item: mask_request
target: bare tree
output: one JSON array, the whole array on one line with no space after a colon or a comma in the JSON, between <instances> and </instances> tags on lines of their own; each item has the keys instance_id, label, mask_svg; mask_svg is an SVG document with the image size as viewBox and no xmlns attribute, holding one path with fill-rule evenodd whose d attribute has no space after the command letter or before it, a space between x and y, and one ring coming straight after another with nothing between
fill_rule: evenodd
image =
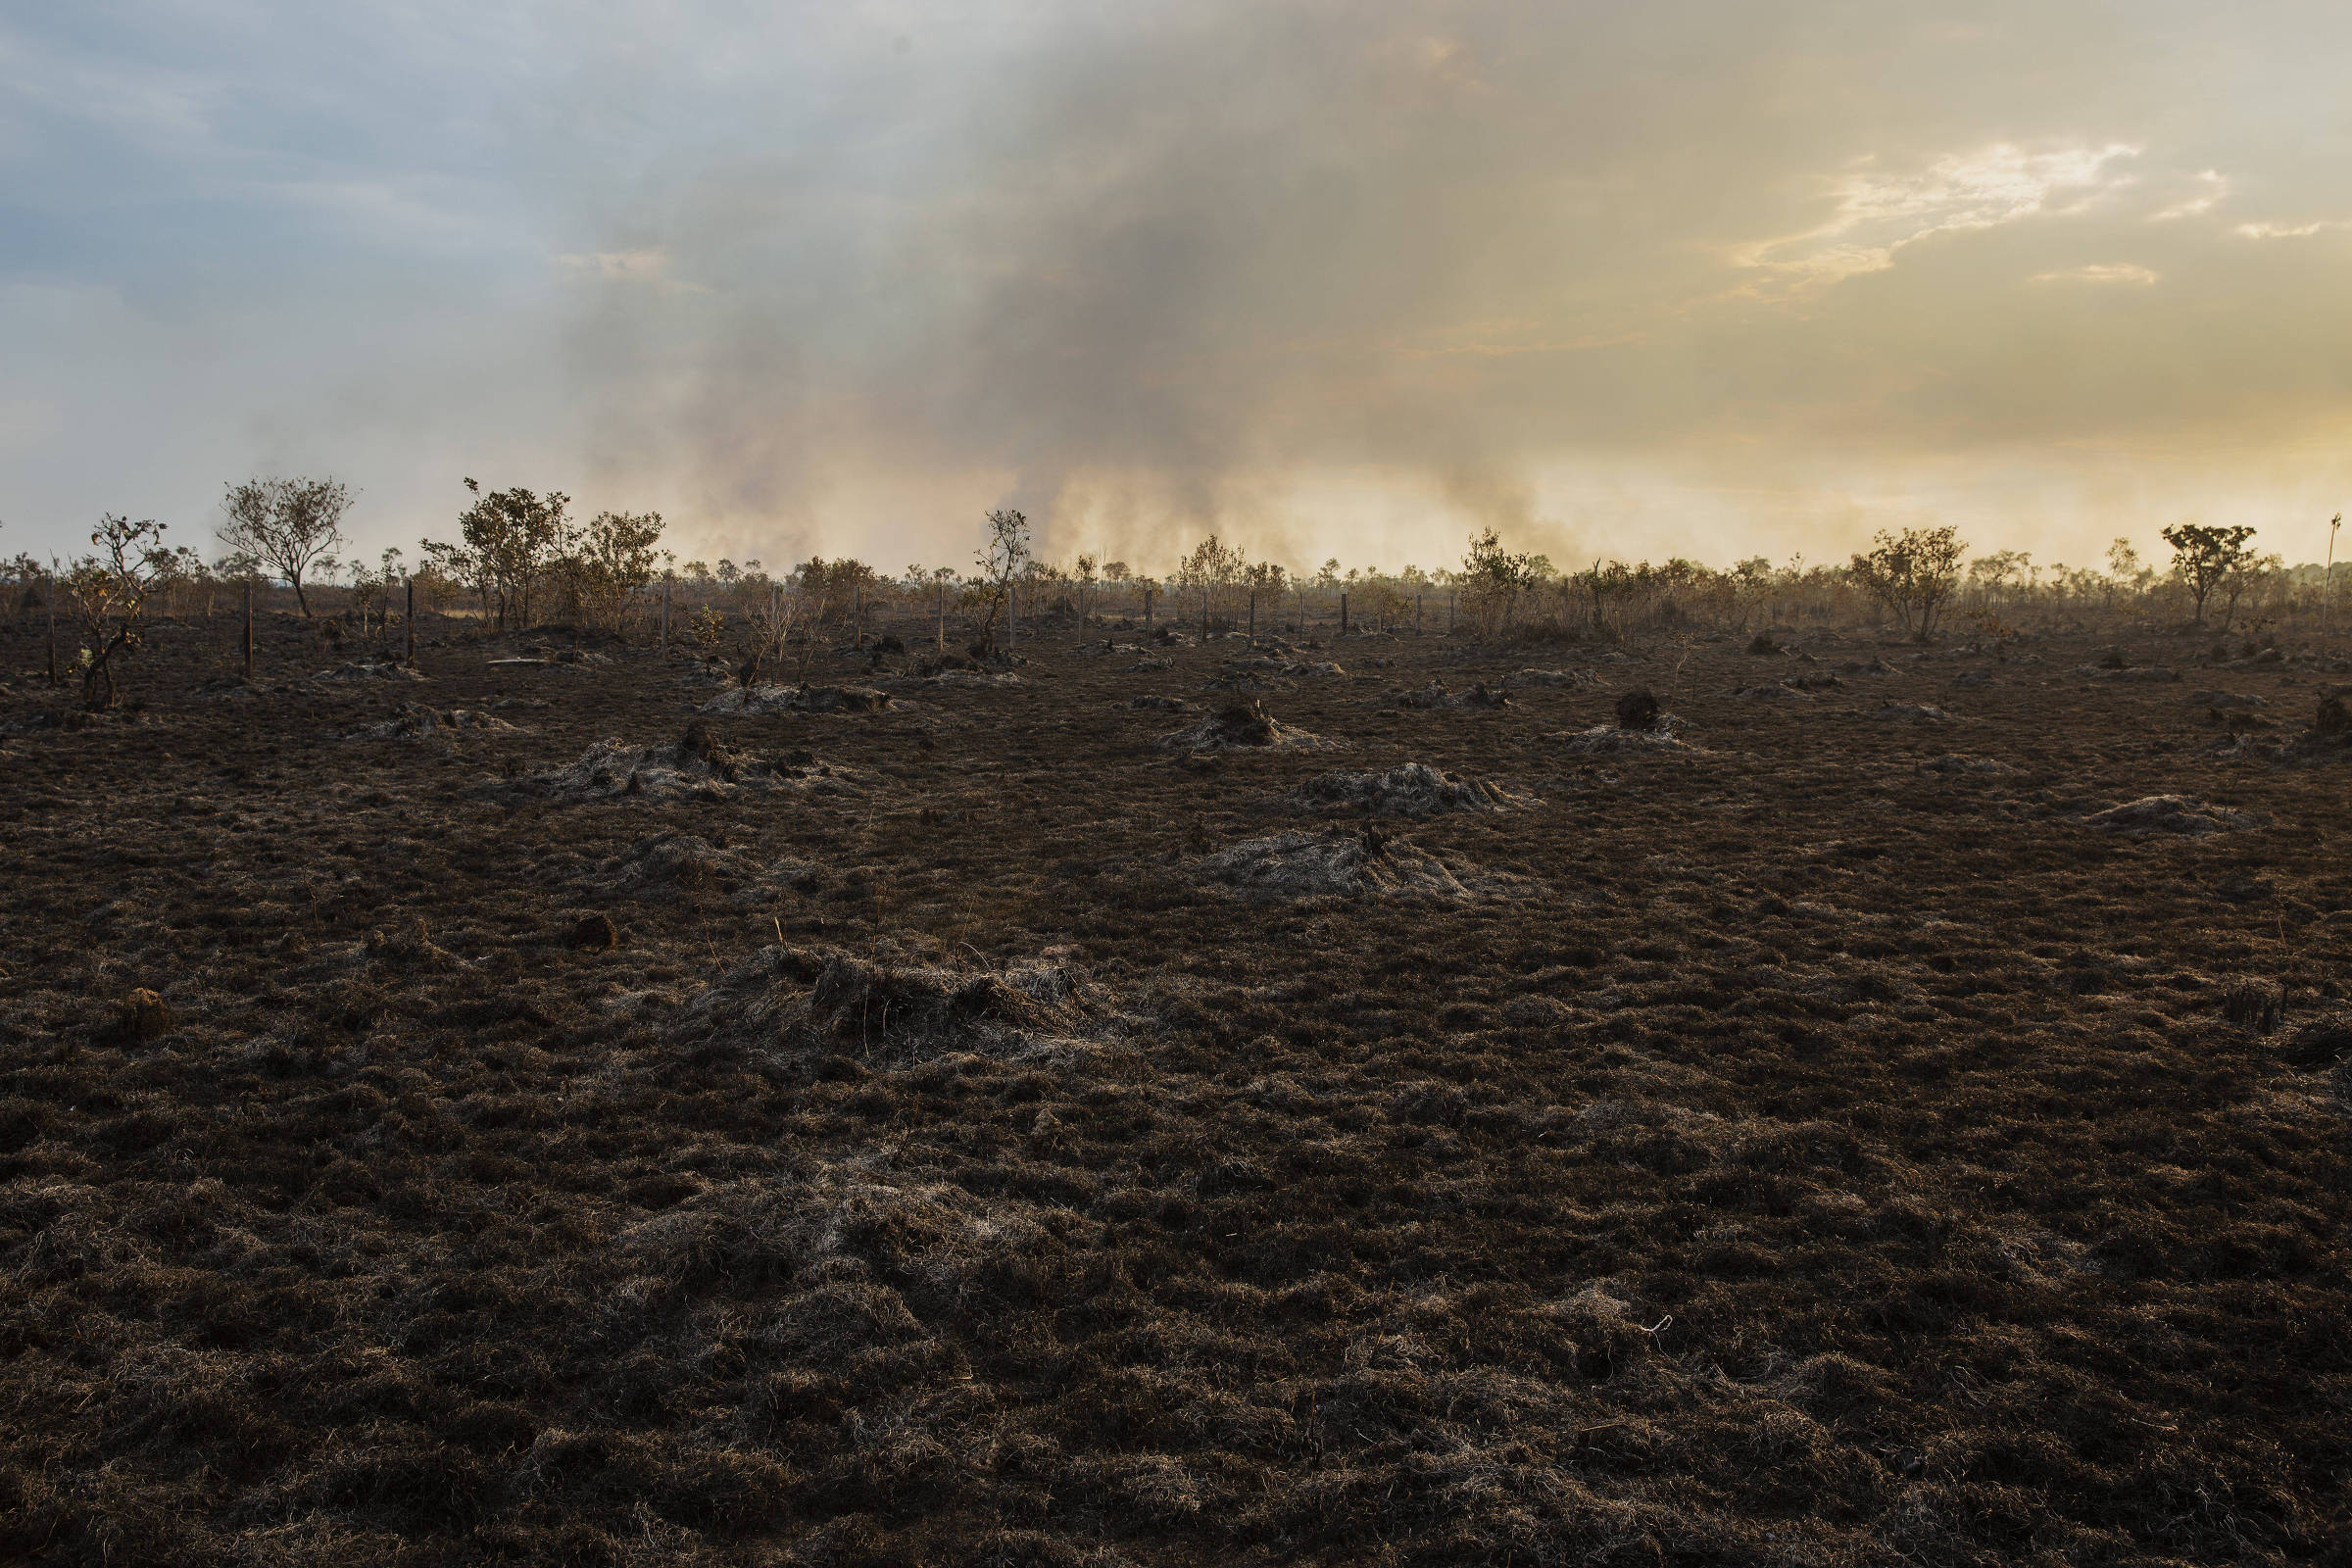
<instances>
[{"instance_id":1,"label":"bare tree","mask_svg":"<svg viewBox=\"0 0 2352 1568\"><path fill-rule=\"evenodd\" d=\"M305 617L312 615L302 580L315 562L345 543L338 527L353 499L348 487L333 478L255 479L228 486L222 507L228 517L218 537L233 551L250 555L284 577L295 590Z\"/></svg>"},{"instance_id":2,"label":"bare tree","mask_svg":"<svg viewBox=\"0 0 2352 1568\"><path fill-rule=\"evenodd\" d=\"M974 559L985 578L985 615L979 627L978 646L983 653L993 652L995 622L1014 583L1031 559L1031 536L1025 515L1017 510L1000 509L987 513L989 535Z\"/></svg>"}]
</instances>

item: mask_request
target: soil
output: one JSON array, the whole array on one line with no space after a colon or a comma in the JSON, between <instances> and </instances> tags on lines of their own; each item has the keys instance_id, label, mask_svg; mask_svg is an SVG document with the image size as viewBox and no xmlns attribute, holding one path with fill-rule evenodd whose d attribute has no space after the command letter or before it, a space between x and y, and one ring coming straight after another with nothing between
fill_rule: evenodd
<instances>
[{"instance_id":1,"label":"soil","mask_svg":"<svg viewBox=\"0 0 2352 1568\"><path fill-rule=\"evenodd\" d=\"M2096 674L2113 635L2036 641L2003 662L1816 636L1805 653L1846 683L1758 702L1797 662L1728 638L1633 651L1350 638L1377 677L1311 673L1172 736L1167 709L1233 666L1231 641L1030 634L1018 684L929 682L915 713L874 704L711 714L693 660L551 633L494 643L430 623L410 682L391 648L322 653L295 620L268 623L251 684L228 624L159 627L126 674L135 710L52 723L37 626L0 631L0 1561L69 1564L2139 1564L2338 1562L2352 1531L2345 1205L2352 1059L2345 731L2309 732L2327 672L2134 642L2196 684ZM815 658L810 688L862 692L912 667L857 651ZM1373 706L1440 680L1512 695L1506 708ZM2259 747L2209 720L2256 697L2276 724ZM1611 715L1641 686L1673 712L1626 729Z\"/></svg>"}]
</instances>

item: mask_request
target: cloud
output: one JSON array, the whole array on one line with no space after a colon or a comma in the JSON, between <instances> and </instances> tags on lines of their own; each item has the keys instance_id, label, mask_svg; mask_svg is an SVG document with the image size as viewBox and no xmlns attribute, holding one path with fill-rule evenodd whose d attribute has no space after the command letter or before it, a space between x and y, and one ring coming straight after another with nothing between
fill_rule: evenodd
<instances>
[{"instance_id":1,"label":"cloud","mask_svg":"<svg viewBox=\"0 0 2352 1568\"><path fill-rule=\"evenodd\" d=\"M2172 221L2200 215L2212 210L2228 197L2230 188L2229 179L2217 171L2208 169L2195 174L2197 193L2149 215L2151 221Z\"/></svg>"},{"instance_id":2,"label":"cloud","mask_svg":"<svg viewBox=\"0 0 2352 1568\"><path fill-rule=\"evenodd\" d=\"M2145 267L2129 263L2084 264L2075 268L2033 274L2030 280L2036 283L2069 282L2109 285L2149 286L2159 281L2161 274Z\"/></svg>"},{"instance_id":3,"label":"cloud","mask_svg":"<svg viewBox=\"0 0 2352 1568\"><path fill-rule=\"evenodd\" d=\"M1817 291L1848 277L1888 269L1901 249L1937 235L1986 229L2044 214L2062 197L2071 211L2082 211L2089 199L2123 188L2131 177L2112 168L2144 150L2122 142L2097 146L2079 144L2033 151L2006 143L1943 156L1910 173L1888 173L1870 156L1823 182L1837 209L1829 221L1798 233L1738 245L1730 254L1733 266L1773 273L1795 292Z\"/></svg>"},{"instance_id":4,"label":"cloud","mask_svg":"<svg viewBox=\"0 0 2352 1568\"><path fill-rule=\"evenodd\" d=\"M2249 222L2236 225L2232 232L2247 238L2259 240L2285 238L2302 238L2352 227L2352 220L2333 220L2311 221L2299 224L2282 224L2271 222Z\"/></svg>"}]
</instances>

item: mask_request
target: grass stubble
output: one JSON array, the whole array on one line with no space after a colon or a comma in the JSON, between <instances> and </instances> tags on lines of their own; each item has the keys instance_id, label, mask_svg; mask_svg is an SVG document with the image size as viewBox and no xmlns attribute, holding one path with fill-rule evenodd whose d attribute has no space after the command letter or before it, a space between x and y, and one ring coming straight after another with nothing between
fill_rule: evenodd
<instances>
[{"instance_id":1,"label":"grass stubble","mask_svg":"<svg viewBox=\"0 0 2352 1568\"><path fill-rule=\"evenodd\" d=\"M142 712L4 737L0 804L0 1559L53 1564L828 1563L2286 1563L2341 1560L2352 1460L2345 1245L2346 768L2227 752L2180 687L2081 676L2097 648L2053 637L2027 662L1803 643L1840 680L1769 705L1731 695L1791 674L1790 655L1703 640L1628 662L1547 651L1559 680L1511 682L1525 651L1366 638L1291 651L1249 710L1325 745L1162 745L1229 711L1234 643L1155 650L1156 670L1040 635L1018 684L905 679L890 704L712 713L688 662L609 647L603 662L490 665L491 644L432 641L417 683L308 680L326 661L281 629L259 687L198 693L233 660L226 635L167 626L131 673ZM2299 713L2322 678L2292 665L2198 676ZM1510 693L1507 706L1399 706L1432 683ZM2105 808L2165 795L2197 808L2093 823ZM822 680L891 679L847 657ZM0 668L38 661L20 628Z\"/></svg>"}]
</instances>

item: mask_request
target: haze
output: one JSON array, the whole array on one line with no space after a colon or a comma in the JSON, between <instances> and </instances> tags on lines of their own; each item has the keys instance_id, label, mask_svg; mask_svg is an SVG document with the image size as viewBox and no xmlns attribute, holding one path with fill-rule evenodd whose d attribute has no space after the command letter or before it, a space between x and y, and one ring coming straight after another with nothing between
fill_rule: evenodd
<instances>
[{"instance_id":1,"label":"haze","mask_svg":"<svg viewBox=\"0 0 2352 1568\"><path fill-rule=\"evenodd\" d=\"M1023 507L1052 555L1089 549L1161 567L1208 528L1292 564L1447 564L1481 523L1554 557L1837 558L1879 525L1950 520L1976 544L2075 563L2183 517L2256 524L2264 547L2308 561L2351 485L2352 157L2342 77L2352 13L2329 4L1520 4L267 5L190 2L10 8L0 41L0 553L74 549L102 510L155 516L208 549L222 482L258 471L335 472L362 492L352 530L368 550L451 530L464 473L667 514L682 554L964 564L983 509Z\"/></svg>"}]
</instances>

